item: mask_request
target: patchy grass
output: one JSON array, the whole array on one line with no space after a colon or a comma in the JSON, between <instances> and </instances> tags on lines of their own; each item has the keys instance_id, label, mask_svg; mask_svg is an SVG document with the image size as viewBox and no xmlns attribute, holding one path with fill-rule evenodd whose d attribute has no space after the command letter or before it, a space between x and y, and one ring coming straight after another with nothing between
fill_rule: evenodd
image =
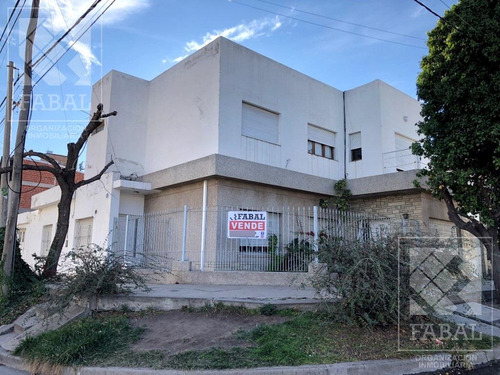
<instances>
[{"instance_id":1,"label":"patchy grass","mask_svg":"<svg viewBox=\"0 0 500 375\"><path fill-rule=\"evenodd\" d=\"M425 349L429 352L452 351L462 348L472 350L491 347L491 340L486 337L478 341L455 340L443 343L437 343L431 340L411 340L411 331L408 327L402 331L402 340L415 351L398 352L398 329L394 326L379 328L348 326L333 320L325 313L301 313L289 310L282 313L291 319L283 323L274 325L263 325L249 331L238 331L235 336L246 344L241 347L233 347L224 349L215 347L199 351L188 351L172 355L167 348L143 352L134 352L129 349L129 344L138 340L142 330L131 326L128 320L141 316L155 315L156 311L99 314L96 318L83 320L54 331L26 340L15 352L27 358L34 364L43 361L58 365L121 366L128 367L171 368L187 370L198 369L218 369L247 368L263 366L290 366L392 358L407 358L421 353L417 350ZM230 314L239 316L253 314L280 314L280 310L269 307L260 310L246 309L240 307L217 305L207 306L195 311L210 314ZM54 366L49 372L56 373ZM187 315L194 309L187 309ZM499 340L495 338L494 343L498 344ZM40 365L34 369L43 369Z\"/></svg>"},{"instance_id":2,"label":"patchy grass","mask_svg":"<svg viewBox=\"0 0 500 375\"><path fill-rule=\"evenodd\" d=\"M22 356L32 363L49 363L53 365L88 365L99 361L118 352L126 350L129 344L139 339L143 329L132 327L125 316L119 317L110 317L106 319L88 318L66 325L57 330L46 332L34 337L28 337L15 349L14 354Z\"/></svg>"},{"instance_id":3,"label":"patchy grass","mask_svg":"<svg viewBox=\"0 0 500 375\"><path fill-rule=\"evenodd\" d=\"M44 284L40 282L32 285L26 293L18 293L8 300L0 299L0 325L12 323L15 319L27 311L28 309L43 301L45 290Z\"/></svg>"},{"instance_id":4,"label":"patchy grass","mask_svg":"<svg viewBox=\"0 0 500 375\"><path fill-rule=\"evenodd\" d=\"M279 309L275 304L266 304L258 308L248 308L241 305L228 305L221 302L214 303L216 304L207 303L203 306L198 308L188 307L187 306L183 307L182 311L193 313L196 312L203 313L208 315L213 314L227 314L245 316L263 315L268 316L276 315L285 317L286 316L293 316L301 313L299 310L287 308L288 309Z\"/></svg>"}]
</instances>

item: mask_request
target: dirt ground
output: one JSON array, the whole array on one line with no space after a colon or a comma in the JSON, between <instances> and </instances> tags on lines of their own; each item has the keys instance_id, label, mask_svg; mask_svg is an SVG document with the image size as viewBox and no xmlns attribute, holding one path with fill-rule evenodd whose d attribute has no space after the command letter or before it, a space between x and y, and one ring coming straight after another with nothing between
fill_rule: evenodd
<instances>
[{"instance_id":1,"label":"dirt ground","mask_svg":"<svg viewBox=\"0 0 500 375\"><path fill-rule=\"evenodd\" d=\"M264 324L275 324L287 321L286 317L274 316L252 315L219 314L180 311L176 310L156 313L150 316L131 319L133 326L144 327L146 330L139 341L130 348L137 352L153 350L167 351L170 355L189 350L201 350L213 347L227 348L236 346L247 347L248 343L235 337L234 333L240 330L250 330Z\"/></svg>"}]
</instances>

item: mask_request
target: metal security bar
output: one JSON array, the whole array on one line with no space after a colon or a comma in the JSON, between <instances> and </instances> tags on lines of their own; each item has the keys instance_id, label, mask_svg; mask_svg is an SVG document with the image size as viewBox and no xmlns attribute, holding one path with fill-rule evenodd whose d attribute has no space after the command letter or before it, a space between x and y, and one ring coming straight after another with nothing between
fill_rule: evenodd
<instances>
[{"instance_id":1,"label":"metal security bar","mask_svg":"<svg viewBox=\"0 0 500 375\"><path fill-rule=\"evenodd\" d=\"M123 215L115 220L112 249L118 254L122 254L128 262L144 266L170 270L174 261L189 261L192 270L225 271L307 272L309 264L317 259L317 246L322 236L331 236L361 240L387 235L391 230L391 222L385 218L316 207L274 207L262 209L235 207L209 207L205 209L184 207L184 209L146 214L141 216ZM228 211L265 211L267 216L267 237L263 239L253 238L228 238Z\"/></svg>"}]
</instances>

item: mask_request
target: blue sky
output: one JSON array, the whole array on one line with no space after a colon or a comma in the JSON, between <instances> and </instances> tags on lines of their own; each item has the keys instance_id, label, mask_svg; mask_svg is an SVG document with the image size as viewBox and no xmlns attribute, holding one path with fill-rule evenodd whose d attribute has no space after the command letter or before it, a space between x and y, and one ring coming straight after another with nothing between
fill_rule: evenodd
<instances>
[{"instance_id":1,"label":"blue sky","mask_svg":"<svg viewBox=\"0 0 500 375\"><path fill-rule=\"evenodd\" d=\"M116 0L99 20L84 34L91 21L114 0L104 0L60 43L46 57L42 55L78 18L95 0L41 0L40 25L35 46L35 60L42 58L35 68L34 102L26 149L65 153L67 143L75 140L89 119L91 85L112 69L150 80L216 37L222 35L281 63L341 90L347 90L380 78L411 96L416 97L415 83L421 58L427 53L426 33L436 25L437 18L412 0L120 0ZM0 75L0 100L5 96L7 61L12 60L21 68L24 51L23 35L29 20L29 9L25 7L0 56L2 71ZM428 6L441 15L457 0L422 0ZM0 25L5 25L16 0L1 0ZM21 87L15 93L15 100L20 99ZM11 144L14 144L15 126Z\"/></svg>"}]
</instances>

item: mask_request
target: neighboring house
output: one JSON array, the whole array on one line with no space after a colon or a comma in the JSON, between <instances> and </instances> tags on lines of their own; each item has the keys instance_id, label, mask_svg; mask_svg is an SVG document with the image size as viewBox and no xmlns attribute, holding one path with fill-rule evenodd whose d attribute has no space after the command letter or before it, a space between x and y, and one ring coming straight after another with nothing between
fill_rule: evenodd
<instances>
[{"instance_id":1,"label":"neighboring house","mask_svg":"<svg viewBox=\"0 0 500 375\"><path fill-rule=\"evenodd\" d=\"M20 199L19 212L23 212L32 211L31 202L33 196L47 190L59 186L53 174L46 171L26 170L23 171L21 192ZM48 162L34 158L25 158L22 164L31 165L48 165ZM66 164L66 156L50 153L52 152L46 152L62 166ZM25 240L25 228L20 228L18 235L21 248L24 248ZM83 179L84 174L81 172L76 172L76 180L79 181ZM52 234L46 234L45 242Z\"/></svg>"},{"instance_id":2,"label":"neighboring house","mask_svg":"<svg viewBox=\"0 0 500 375\"><path fill-rule=\"evenodd\" d=\"M46 171L27 170L23 171L22 187L20 201L20 212L23 212L31 210L31 200L33 196L39 193L52 188L58 185L57 181L53 174ZM31 165L50 165L49 163L43 160L29 158L25 158L22 164ZM64 166L66 162L66 156L55 154L48 152L47 154L58 162L62 166ZM84 175L82 172L76 172L76 181L81 181Z\"/></svg>"},{"instance_id":3,"label":"neighboring house","mask_svg":"<svg viewBox=\"0 0 500 375\"><path fill-rule=\"evenodd\" d=\"M321 199L332 195L334 182L346 178L353 193L352 209L385 216L394 220L412 220L423 231L442 229L449 232L453 229L443 205L421 189L416 189L412 183L424 162L410 153L409 146L418 138L415 125L420 119L420 102L379 80L344 92L309 77L224 38L219 38L149 82L113 70L94 85L92 108L103 102L105 111L119 111L117 116L106 119L106 123L88 139L85 178L93 177L112 159L116 164L97 182L78 190L75 195L66 250L92 242L105 246L116 243L120 250L144 250L152 237L179 236L183 229L168 218L155 232L145 233L146 223L143 215L182 209L185 204L191 208L202 208L203 215L190 219L186 247L207 249L206 258L198 259L190 266L196 269L219 269L216 250L225 244L226 213L219 212L206 221L207 208L268 209L272 231L285 244L282 207L313 207ZM32 212L19 215L19 225L26 230L26 252L42 251L56 221L58 189L52 189L32 197ZM256 247L239 241L235 251L244 252ZM180 249L176 248L168 255L180 261Z\"/></svg>"}]
</instances>

